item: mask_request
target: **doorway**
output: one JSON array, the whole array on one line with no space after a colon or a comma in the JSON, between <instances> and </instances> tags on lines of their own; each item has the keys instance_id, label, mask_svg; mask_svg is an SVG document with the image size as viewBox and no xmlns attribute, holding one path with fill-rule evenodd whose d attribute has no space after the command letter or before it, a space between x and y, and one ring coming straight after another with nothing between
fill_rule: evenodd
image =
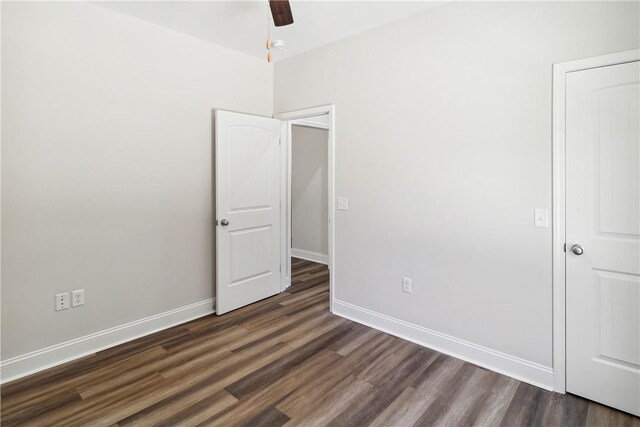
<instances>
[{"instance_id":1,"label":"doorway","mask_svg":"<svg viewBox=\"0 0 640 427\"><path fill-rule=\"evenodd\" d=\"M640 111L640 50L620 53L554 65L554 248L554 379L556 391L573 393L640 416L640 265Z\"/></svg>"},{"instance_id":2,"label":"doorway","mask_svg":"<svg viewBox=\"0 0 640 427\"><path fill-rule=\"evenodd\" d=\"M333 309L335 275L334 262L334 168L335 152L334 105L327 105L277 114L273 117L283 120L283 140L287 151L286 216L284 231L287 250L286 261L286 285L291 286L292 270L292 257L320 264L326 264L329 270L329 283L330 311Z\"/></svg>"},{"instance_id":3,"label":"doorway","mask_svg":"<svg viewBox=\"0 0 640 427\"><path fill-rule=\"evenodd\" d=\"M328 129L325 123L327 116L323 115L309 119L293 120L291 124L291 181L290 185L291 197L290 213L291 217L291 257L328 265L328 161L327 157Z\"/></svg>"}]
</instances>

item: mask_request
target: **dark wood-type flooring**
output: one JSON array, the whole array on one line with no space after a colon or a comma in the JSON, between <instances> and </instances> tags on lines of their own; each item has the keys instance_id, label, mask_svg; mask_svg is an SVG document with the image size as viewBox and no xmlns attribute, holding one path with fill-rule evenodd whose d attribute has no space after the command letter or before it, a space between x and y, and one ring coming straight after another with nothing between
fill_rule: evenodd
<instances>
[{"instance_id":1,"label":"dark wood-type flooring","mask_svg":"<svg viewBox=\"0 0 640 427\"><path fill-rule=\"evenodd\" d=\"M159 425L170 426L216 425L275 426L285 425L380 426L440 425L445 426L640 426L640 419L575 396L555 394L428 349L331 314L328 309L328 271L324 265L293 259L293 286L286 292L222 316L208 316L9 383L2 387L1 425L70 426L78 425L107 426Z\"/></svg>"}]
</instances>

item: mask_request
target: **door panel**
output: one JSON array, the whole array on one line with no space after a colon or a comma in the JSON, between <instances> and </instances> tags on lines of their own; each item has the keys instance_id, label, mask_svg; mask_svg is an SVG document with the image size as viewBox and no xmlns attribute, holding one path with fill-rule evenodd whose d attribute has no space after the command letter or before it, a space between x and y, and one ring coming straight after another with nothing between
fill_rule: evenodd
<instances>
[{"instance_id":1,"label":"door panel","mask_svg":"<svg viewBox=\"0 0 640 427\"><path fill-rule=\"evenodd\" d=\"M640 305L635 303L640 299L639 293L640 289L638 276L602 271L597 271L600 296L599 322L600 326L600 354L614 363L619 362L637 366L640 365L640 340L627 339L631 337L640 336Z\"/></svg>"},{"instance_id":2,"label":"door panel","mask_svg":"<svg viewBox=\"0 0 640 427\"><path fill-rule=\"evenodd\" d=\"M217 314L221 314L278 293L281 285L280 186L280 131L281 125L279 120L217 110L215 114L216 174L216 285L216 296ZM223 225L223 220L228 221L228 225Z\"/></svg>"},{"instance_id":3,"label":"door panel","mask_svg":"<svg viewBox=\"0 0 640 427\"><path fill-rule=\"evenodd\" d=\"M601 89L599 99L599 129L600 133L599 150L599 194L600 198L599 209L600 214L599 231L604 233L624 234L638 237L640 231L640 178L637 160L640 155L638 140L638 127L633 122L639 115L637 95L637 84L628 84Z\"/></svg>"},{"instance_id":4,"label":"door panel","mask_svg":"<svg viewBox=\"0 0 640 427\"><path fill-rule=\"evenodd\" d=\"M622 64L568 73L566 80L566 252L567 320L567 391L589 398L640 416L640 135L640 87L638 62ZM574 244L581 244L585 251L580 256L571 251Z\"/></svg>"}]
</instances>

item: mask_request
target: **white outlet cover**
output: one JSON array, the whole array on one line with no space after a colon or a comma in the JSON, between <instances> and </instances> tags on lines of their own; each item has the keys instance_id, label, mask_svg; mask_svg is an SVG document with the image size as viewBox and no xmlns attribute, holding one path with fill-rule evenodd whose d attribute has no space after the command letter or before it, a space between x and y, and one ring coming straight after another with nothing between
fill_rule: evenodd
<instances>
[{"instance_id":1,"label":"white outlet cover","mask_svg":"<svg viewBox=\"0 0 640 427\"><path fill-rule=\"evenodd\" d=\"M412 282L411 278L405 277L403 277L402 280L402 288L403 292L408 293L412 293Z\"/></svg>"},{"instance_id":2,"label":"white outlet cover","mask_svg":"<svg viewBox=\"0 0 640 427\"><path fill-rule=\"evenodd\" d=\"M81 290L76 290L72 292L72 296L71 303L73 307L84 305L84 289L79 289Z\"/></svg>"},{"instance_id":3,"label":"white outlet cover","mask_svg":"<svg viewBox=\"0 0 640 427\"><path fill-rule=\"evenodd\" d=\"M56 304L56 311L61 311L70 308L70 297L68 292L64 293L56 294L55 298Z\"/></svg>"}]
</instances>

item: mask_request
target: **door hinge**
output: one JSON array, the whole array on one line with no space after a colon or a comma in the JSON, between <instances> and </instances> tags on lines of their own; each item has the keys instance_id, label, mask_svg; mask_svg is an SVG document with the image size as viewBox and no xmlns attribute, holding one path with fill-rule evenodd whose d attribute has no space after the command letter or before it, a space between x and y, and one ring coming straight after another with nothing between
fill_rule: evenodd
<instances>
[{"instance_id":1,"label":"door hinge","mask_svg":"<svg viewBox=\"0 0 640 427\"><path fill-rule=\"evenodd\" d=\"M563 246L563 252L567 253L566 252L566 243L564 243Z\"/></svg>"}]
</instances>

